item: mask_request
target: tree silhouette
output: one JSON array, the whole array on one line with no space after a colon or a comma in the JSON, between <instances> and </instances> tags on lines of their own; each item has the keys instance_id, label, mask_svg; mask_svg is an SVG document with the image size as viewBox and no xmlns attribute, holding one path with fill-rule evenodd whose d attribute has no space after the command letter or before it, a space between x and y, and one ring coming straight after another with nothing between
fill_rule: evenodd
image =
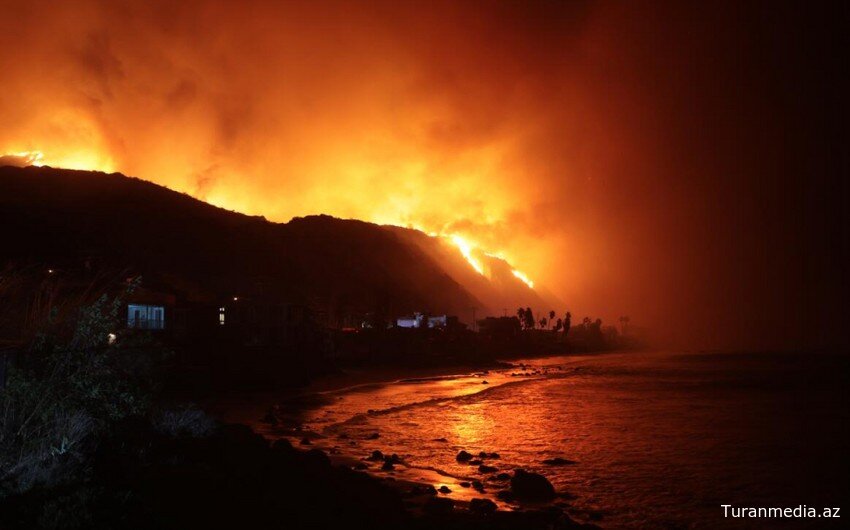
<instances>
[{"instance_id":1,"label":"tree silhouette","mask_svg":"<svg viewBox=\"0 0 850 530\"><path fill-rule=\"evenodd\" d=\"M571 328L571 312L567 312L565 316L565 318L563 322L563 327L564 335L567 336Z\"/></svg>"},{"instance_id":2,"label":"tree silhouette","mask_svg":"<svg viewBox=\"0 0 850 530\"><path fill-rule=\"evenodd\" d=\"M550 324L553 323L555 318L556 314L554 310L550 310L549 314L549 318L548 320Z\"/></svg>"},{"instance_id":3,"label":"tree silhouette","mask_svg":"<svg viewBox=\"0 0 850 530\"><path fill-rule=\"evenodd\" d=\"M524 323L525 329L532 330L535 328L535 320L531 307L526 307L524 314Z\"/></svg>"}]
</instances>

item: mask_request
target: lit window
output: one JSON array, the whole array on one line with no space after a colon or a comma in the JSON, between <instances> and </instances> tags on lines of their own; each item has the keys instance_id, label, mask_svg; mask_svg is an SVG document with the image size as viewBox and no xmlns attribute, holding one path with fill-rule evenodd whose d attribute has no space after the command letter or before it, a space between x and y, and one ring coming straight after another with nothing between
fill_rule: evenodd
<instances>
[{"instance_id":1,"label":"lit window","mask_svg":"<svg viewBox=\"0 0 850 530\"><path fill-rule=\"evenodd\" d=\"M137 304L128 304L127 324L129 328L160 330L165 328L165 308L160 306Z\"/></svg>"},{"instance_id":2,"label":"lit window","mask_svg":"<svg viewBox=\"0 0 850 530\"><path fill-rule=\"evenodd\" d=\"M220 306L219 311L219 325L223 326L224 324L225 326L225 308Z\"/></svg>"}]
</instances>

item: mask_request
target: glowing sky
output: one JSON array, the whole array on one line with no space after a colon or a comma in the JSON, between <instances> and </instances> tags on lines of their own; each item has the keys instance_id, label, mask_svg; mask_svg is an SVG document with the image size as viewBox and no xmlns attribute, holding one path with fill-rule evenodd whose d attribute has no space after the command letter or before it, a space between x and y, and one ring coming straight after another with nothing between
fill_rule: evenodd
<instances>
[{"instance_id":1,"label":"glowing sky","mask_svg":"<svg viewBox=\"0 0 850 530\"><path fill-rule=\"evenodd\" d=\"M224 207L280 221L315 213L414 227L461 241L466 253L485 252L505 257L530 281L555 293L573 309L610 320L631 313L633 322L681 329L711 338L721 332L736 340L750 333L727 309L745 281L759 301L792 271L754 283L755 271L780 262L782 244L768 236L763 250L746 247L763 234L754 205L778 215L787 197L762 194L754 183L777 168L762 155L780 146L772 131L792 128L785 76L774 68L788 58L783 24L797 24L798 13L780 13L768 32L752 28L765 13L731 4L697 7L671 4L555 2L194 2L14 2L0 0L0 72L0 154L43 153L42 164L119 172L147 179Z\"/></svg>"}]
</instances>

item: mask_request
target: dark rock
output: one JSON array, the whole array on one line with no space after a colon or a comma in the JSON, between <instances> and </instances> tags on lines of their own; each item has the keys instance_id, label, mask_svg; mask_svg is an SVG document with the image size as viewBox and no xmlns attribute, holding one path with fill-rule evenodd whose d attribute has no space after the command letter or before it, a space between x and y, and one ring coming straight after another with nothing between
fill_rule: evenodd
<instances>
[{"instance_id":1,"label":"dark rock","mask_svg":"<svg viewBox=\"0 0 850 530\"><path fill-rule=\"evenodd\" d=\"M451 493L451 489L444 485L437 490L441 493L446 494L447 494Z\"/></svg>"},{"instance_id":2,"label":"dark rock","mask_svg":"<svg viewBox=\"0 0 850 530\"><path fill-rule=\"evenodd\" d=\"M437 438L432 441L436 442L447 443L448 440L446 438L442 437L441 438Z\"/></svg>"},{"instance_id":3,"label":"dark rock","mask_svg":"<svg viewBox=\"0 0 850 530\"><path fill-rule=\"evenodd\" d=\"M497 509L497 505L492 501L488 499L479 498L475 498L470 501L469 508L472 513L483 514L489 514L495 512Z\"/></svg>"},{"instance_id":4,"label":"dark rock","mask_svg":"<svg viewBox=\"0 0 850 530\"><path fill-rule=\"evenodd\" d=\"M479 480L473 480L472 483L472 488L476 490L476 491L483 492L484 488L483 483Z\"/></svg>"},{"instance_id":5,"label":"dark rock","mask_svg":"<svg viewBox=\"0 0 850 530\"><path fill-rule=\"evenodd\" d=\"M400 458L397 454L393 454L391 455L386 455L384 456L384 460L389 462L396 463L400 462Z\"/></svg>"},{"instance_id":6,"label":"dark rock","mask_svg":"<svg viewBox=\"0 0 850 530\"><path fill-rule=\"evenodd\" d=\"M376 432L370 434L365 438L368 440L375 440L379 438L380 436L380 434Z\"/></svg>"},{"instance_id":7,"label":"dark rock","mask_svg":"<svg viewBox=\"0 0 850 530\"><path fill-rule=\"evenodd\" d=\"M305 437L306 438L302 438L300 442L301 445L312 445L312 443L310 439Z\"/></svg>"},{"instance_id":8,"label":"dark rock","mask_svg":"<svg viewBox=\"0 0 850 530\"><path fill-rule=\"evenodd\" d=\"M485 465L481 464L483 465L479 465L478 470L481 473L490 473L494 472L498 470L496 467Z\"/></svg>"},{"instance_id":9,"label":"dark rock","mask_svg":"<svg viewBox=\"0 0 850 530\"><path fill-rule=\"evenodd\" d=\"M394 470L394 465L392 461L388 460L385 460L381 468L381 470L385 471L389 471Z\"/></svg>"},{"instance_id":10,"label":"dark rock","mask_svg":"<svg viewBox=\"0 0 850 530\"><path fill-rule=\"evenodd\" d=\"M280 438L272 444L272 449L276 451L287 452L287 453L292 451L293 447L291 443L288 439L284 438Z\"/></svg>"},{"instance_id":11,"label":"dark rock","mask_svg":"<svg viewBox=\"0 0 850 530\"><path fill-rule=\"evenodd\" d=\"M515 500L515 495L511 491L507 490L503 490L496 493L496 497L505 502L511 502Z\"/></svg>"},{"instance_id":12,"label":"dark rock","mask_svg":"<svg viewBox=\"0 0 850 530\"><path fill-rule=\"evenodd\" d=\"M507 473L502 472L492 477L492 480L501 481L507 481L511 479L511 476Z\"/></svg>"},{"instance_id":13,"label":"dark rock","mask_svg":"<svg viewBox=\"0 0 850 530\"><path fill-rule=\"evenodd\" d=\"M460 486L464 488L469 488L471 485L471 483L466 481L463 481L459 483Z\"/></svg>"},{"instance_id":14,"label":"dark rock","mask_svg":"<svg viewBox=\"0 0 850 530\"><path fill-rule=\"evenodd\" d=\"M551 483L543 476L539 474L527 472L521 469L517 469L514 474L511 480L511 491L515 498L521 501L538 502L544 502L552 500L555 496L555 490Z\"/></svg>"},{"instance_id":15,"label":"dark rock","mask_svg":"<svg viewBox=\"0 0 850 530\"><path fill-rule=\"evenodd\" d=\"M414 485L409 492L413 495L436 495L437 491L434 486L429 484L430 485Z\"/></svg>"},{"instance_id":16,"label":"dark rock","mask_svg":"<svg viewBox=\"0 0 850 530\"><path fill-rule=\"evenodd\" d=\"M490 383L486 380L484 380L483 379L482 384L488 384Z\"/></svg>"},{"instance_id":17,"label":"dark rock","mask_svg":"<svg viewBox=\"0 0 850 530\"><path fill-rule=\"evenodd\" d=\"M367 459L367 460L374 461L379 461L384 460L384 456L382 452L378 450L374 450L371 454Z\"/></svg>"},{"instance_id":18,"label":"dark rock","mask_svg":"<svg viewBox=\"0 0 850 530\"><path fill-rule=\"evenodd\" d=\"M551 466L558 466L573 465L578 462L571 460L559 457L555 457L555 458L543 460L542 463Z\"/></svg>"},{"instance_id":19,"label":"dark rock","mask_svg":"<svg viewBox=\"0 0 850 530\"><path fill-rule=\"evenodd\" d=\"M456 459L459 462L467 462L472 459L472 455L466 451L462 450L457 454Z\"/></svg>"},{"instance_id":20,"label":"dark rock","mask_svg":"<svg viewBox=\"0 0 850 530\"><path fill-rule=\"evenodd\" d=\"M480 465L484 462L482 460L478 459L473 459L468 462L468 464L474 466Z\"/></svg>"},{"instance_id":21,"label":"dark rock","mask_svg":"<svg viewBox=\"0 0 850 530\"><path fill-rule=\"evenodd\" d=\"M434 516L442 516L450 514L453 510L455 502L447 498L433 497L426 501L423 507L423 511L428 514Z\"/></svg>"},{"instance_id":22,"label":"dark rock","mask_svg":"<svg viewBox=\"0 0 850 530\"><path fill-rule=\"evenodd\" d=\"M304 458L306 462L313 465L320 466L329 467L331 463L330 458L322 450L318 449L311 449L304 454Z\"/></svg>"}]
</instances>

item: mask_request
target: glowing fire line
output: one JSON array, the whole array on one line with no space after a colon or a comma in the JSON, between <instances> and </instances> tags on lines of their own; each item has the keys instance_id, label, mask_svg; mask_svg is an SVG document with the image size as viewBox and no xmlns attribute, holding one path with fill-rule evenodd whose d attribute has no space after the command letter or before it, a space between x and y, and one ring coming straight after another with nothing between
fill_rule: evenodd
<instances>
[{"instance_id":1,"label":"glowing fire line","mask_svg":"<svg viewBox=\"0 0 850 530\"><path fill-rule=\"evenodd\" d=\"M465 238L457 234L446 236L459 250L463 256L473 269L480 274L486 276L481 261L472 254L478 247ZM511 269L512 275L524 283L530 288L534 289L534 282L524 273L516 269ZM485 253L485 255L499 258L508 261L500 254Z\"/></svg>"},{"instance_id":2,"label":"glowing fire line","mask_svg":"<svg viewBox=\"0 0 850 530\"><path fill-rule=\"evenodd\" d=\"M460 235L452 234L449 238L452 242L458 248L465 259L479 274L484 275L484 270L480 261L472 255L474 248L472 244Z\"/></svg>"}]
</instances>

